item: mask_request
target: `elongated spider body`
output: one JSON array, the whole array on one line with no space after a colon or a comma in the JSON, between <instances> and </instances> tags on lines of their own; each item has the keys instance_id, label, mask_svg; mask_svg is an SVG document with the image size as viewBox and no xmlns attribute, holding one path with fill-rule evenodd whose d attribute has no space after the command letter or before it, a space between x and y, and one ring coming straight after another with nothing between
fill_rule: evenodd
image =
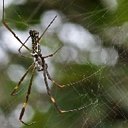
<instances>
[{"instance_id":1,"label":"elongated spider body","mask_svg":"<svg viewBox=\"0 0 128 128\"><path fill-rule=\"evenodd\" d=\"M38 39L39 41L39 32L38 32L35 30L30 30L29 32L32 42L32 50L31 54L34 60L35 66L35 67L37 70L38 71L43 71L44 69L45 61L43 57L42 57L40 45Z\"/></svg>"}]
</instances>

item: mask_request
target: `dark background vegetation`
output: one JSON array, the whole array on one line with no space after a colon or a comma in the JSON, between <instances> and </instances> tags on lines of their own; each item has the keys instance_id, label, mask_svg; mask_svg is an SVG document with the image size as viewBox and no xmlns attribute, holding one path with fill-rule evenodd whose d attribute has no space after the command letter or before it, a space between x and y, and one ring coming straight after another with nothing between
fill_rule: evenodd
<instances>
[{"instance_id":1,"label":"dark background vegetation","mask_svg":"<svg viewBox=\"0 0 128 128\"><path fill-rule=\"evenodd\" d=\"M81 59L83 63L77 63L76 60L69 61L60 61L64 59L60 56L61 52L61 49L55 57L51 58L52 62L52 66L56 69L54 73L53 78L62 83L66 84L66 87L62 89L52 86L52 93L60 106L65 110L76 108L78 108L81 106L86 106L83 110L70 113L63 114L59 114L52 104L50 102L49 98L46 93L40 93L33 87L29 102L29 103L33 109L34 114L30 122L35 121L37 122L28 128L100 128L128 128L128 102L127 98L128 90L128 83L127 74L128 69L127 65L128 51L127 47L128 24L128 0L117 0L118 5L115 10L114 6L110 8L101 0L39 0L25 0L24 4L14 4L15 1L10 4L6 9L6 20L12 29L17 29L21 31L21 33L26 30L32 26L40 25L40 19L44 12L51 10L55 10L59 12L60 16L62 16L62 24L57 28L60 29L64 23L68 23L68 22L80 25L87 29L92 35L96 35L100 38L102 47L107 48L114 48L118 54L118 59L116 63L112 65L107 64L103 63L99 64L93 63L89 60L89 52L85 50L80 49L71 44L66 44L60 40L57 35L56 31L51 34L46 34L41 42L41 45L49 48L53 51L57 48L56 45L57 44L69 47L69 52L71 48L76 48L78 55L78 60ZM11 91L15 87L16 83L10 79L7 73L8 67L12 64L17 64L22 66L26 69L32 63L32 59L22 57L18 55L18 52L16 53L6 49L6 46L0 45L3 50L5 50L9 57L9 61L6 65L0 62L0 113L1 111L0 120L0 125L6 128L14 127L21 127L20 123L17 121L11 121L17 125L12 125L9 120L10 114L16 109L17 105L23 103L30 75L27 79L23 84L22 90L19 94L14 97L10 96ZM3 31L7 31L1 23L1 35ZM44 111L50 104L50 108L46 112ZM45 86L42 81L39 86ZM112 30L114 27L114 31L109 32L106 30ZM8 45L12 45L10 41L8 41ZM67 60L72 56L68 55ZM22 128L28 127L23 125L22 124ZM1 36L1 42L3 40ZM54 43L48 43L54 41ZM39 73L35 73L35 77L36 75ZM57 61L59 57L59 61Z\"/></svg>"}]
</instances>

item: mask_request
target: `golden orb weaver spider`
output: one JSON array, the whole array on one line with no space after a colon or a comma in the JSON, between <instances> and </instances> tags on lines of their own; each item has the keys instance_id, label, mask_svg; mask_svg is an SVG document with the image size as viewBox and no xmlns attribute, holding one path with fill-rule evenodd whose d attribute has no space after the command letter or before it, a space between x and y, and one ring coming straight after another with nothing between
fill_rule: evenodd
<instances>
[{"instance_id":1,"label":"golden orb weaver spider","mask_svg":"<svg viewBox=\"0 0 128 128\"><path fill-rule=\"evenodd\" d=\"M59 113L63 113L77 111L81 110L86 107L82 107L68 110L63 110L59 107L51 93L51 91L48 85L47 79L48 79L53 82L52 83L61 88L65 87L64 86L64 85L59 84L54 80L51 77L48 71L48 66L45 61L46 58L51 57L57 53L61 48L60 46L54 53L53 53L49 55L45 56L42 55L40 45L40 41L45 33L57 17L58 16L55 16L43 32L39 37L39 32L38 32L35 30L31 30L29 31L29 35L27 39L23 43L21 40L16 34L9 26L6 22L5 19L5 13L4 0L3 1L3 7L2 22L6 29L21 43L21 47L18 50L21 55L21 48L24 47L28 50L33 58L34 61L33 62L28 68L21 78L20 80L13 90L11 94L13 96L15 96L17 93L20 86L24 79L27 75L30 70L32 70L32 73L29 84L26 96L25 101L21 110L19 117L20 122L26 125L30 125L34 123L35 122L33 122L29 124L27 123L22 120L26 107L28 103L29 98L31 91L32 83L34 75L35 70L39 71L38 72L42 71L43 72L43 76L45 84L47 91L48 96L49 96L51 101L55 107L58 111ZM25 44L29 39L30 37L32 41L32 50L25 45Z\"/></svg>"}]
</instances>

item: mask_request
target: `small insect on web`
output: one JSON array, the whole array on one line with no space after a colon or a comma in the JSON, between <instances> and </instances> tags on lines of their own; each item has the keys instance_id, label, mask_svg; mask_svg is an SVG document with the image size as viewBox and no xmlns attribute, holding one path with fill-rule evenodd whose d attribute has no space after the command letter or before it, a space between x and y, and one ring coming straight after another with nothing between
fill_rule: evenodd
<instances>
[{"instance_id":1,"label":"small insect on web","mask_svg":"<svg viewBox=\"0 0 128 128\"><path fill-rule=\"evenodd\" d=\"M29 97L31 93L31 89L34 75L35 69L38 72L43 72L43 76L45 84L47 91L48 96L49 96L51 101L55 107L58 111L58 112L63 113L77 111L81 110L86 107L82 107L69 110L63 110L59 107L51 93L51 91L48 84L47 79L49 79L51 81L57 86L61 88L65 87L65 85L58 84L55 80L52 79L48 71L48 66L45 61L45 59L51 57L57 53L61 48L60 46L54 53L53 53L46 56L43 56L41 52L40 43L40 41L43 36L48 29L57 17L58 16L55 16L46 28L43 33L39 36L39 32L38 32L35 30L31 30L29 31L29 35L27 39L23 43L21 40L16 34L9 26L6 22L5 19L4 12L5 14L4 0L3 1L3 7L2 22L3 24L12 35L21 43L21 47L18 50L21 55L21 51L22 47L25 47L30 53L33 58L34 62L30 65L26 72L25 72L16 86L13 90L11 94L13 96L15 96L17 94L18 90L21 85L21 84L26 76L31 69L32 71L32 73L29 84L26 96L25 101L21 110L19 117L20 122L21 122L26 125L30 125L34 123L35 122L29 123L31 124L26 123L22 120L26 107L28 103ZM28 48L25 44L29 39L30 37L32 41L32 49Z\"/></svg>"}]
</instances>

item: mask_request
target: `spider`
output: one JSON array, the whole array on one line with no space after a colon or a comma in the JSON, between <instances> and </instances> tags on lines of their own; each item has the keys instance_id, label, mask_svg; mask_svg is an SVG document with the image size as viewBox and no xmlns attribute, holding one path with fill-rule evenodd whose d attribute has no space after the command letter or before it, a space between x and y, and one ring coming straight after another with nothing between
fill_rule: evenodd
<instances>
[{"instance_id":1,"label":"spider","mask_svg":"<svg viewBox=\"0 0 128 128\"><path fill-rule=\"evenodd\" d=\"M51 101L55 107L58 111L60 113L72 112L75 111L83 109L84 107L77 108L75 109L67 110L63 110L59 107L51 93L51 91L48 85L47 79L48 79L53 82L52 83L61 88L65 87L65 85L62 85L58 83L53 79L51 77L48 71L48 66L46 62L45 63L45 59L53 56L63 47L60 47L53 53L46 56L43 56L41 52L40 43L40 41L45 33L52 24L57 17L57 15L55 16L43 32L39 37L39 32L35 30L31 30L29 31L29 35L27 39L23 43L21 40L16 34L9 26L6 22L5 19L4 12L5 14L4 0L3 1L3 7L2 22L5 27L21 44L21 46L18 50L21 55L21 51L22 47L25 47L30 53L33 59L33 62L28 68L21 78L18 83L13 90L11 94L13 96L15 96L16 95L21 84L26 76L30 70L32 70L32 74L30 80L27 92L24 103L23 104L19 117L19 121L24 124L26 125L30 125L36 122L33 122L29 124L23 121L22 119L25 112L26 107L28 103L29 97L31 93L31 89L34 75L35 69L38 72L43 72L43 76L45 84L47 91L47 93ZM25 44L29 39L30 37L32 41L32 49L28 48Z\"/></svg>"}]
</instances>

